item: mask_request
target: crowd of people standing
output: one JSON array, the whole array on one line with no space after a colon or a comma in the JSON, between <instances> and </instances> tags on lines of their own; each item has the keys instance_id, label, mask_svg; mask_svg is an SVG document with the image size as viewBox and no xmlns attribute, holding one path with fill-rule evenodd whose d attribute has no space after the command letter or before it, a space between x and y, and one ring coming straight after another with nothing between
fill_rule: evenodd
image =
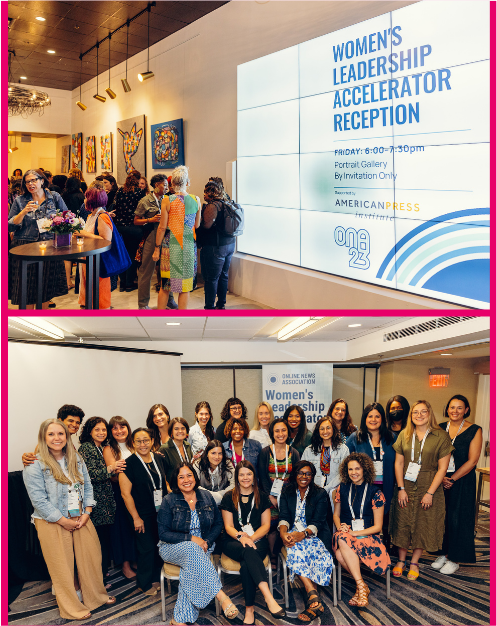
<instances>
[{"instance_id":1,"label":"crowd of people standing","mask_svg":"<svg viewBox=\"0 0 497 626\"><path fill-rule=\"evenodd\" d=\"M361 573L361 565L383 575L395 555L394 577L403 576L408 550L413 550L406 579L413 582L420 576L419 561L423 551L440 555L430 566L449 576L458 570L460 563L474 563L475 471L482 445L481 428L467 420L472 412L467 398L455 394L445 405L442 422L438 424L432 407L426 399L410 403L402 396L391 397L384 407L375 401L364 408L358 428L353 423L345 399L336 399L310 432L301 406L289 406L283 416L275 418L270 403L262 402L256 407L253 428L249 429L247 408L240 398L228 398L221 414L221 423L215 430L209 402L198 402L192 427L183 417L171 417L166 405L154 404L143 421L144 426L132 430L128 421L119 415L107 422L103 417L91 417L82 425L78 450L70 438L79 432L85 414L79 407L64 404L56 418L41 423L36 451L23 455L25 485L34 508L33 516L62 617L69 619L86 619L92 609L117 601L105 591L110 560L149 597L158 593L160 568L164 562L180 566L179 591L171 624L194 623L202 609L217 597L228 620L239 612L223 589L210 555L217 554L223 563L239 562L245 608L243 624L254 624L255 592L260 591L273 618L284 619L285 611L271 594L267 573L270 561L284 550L291 581L298 576L306 592L305 608L297 617L301 623L312 621L324 612L319 590L330 583L335 558L355 580L357 590L348 603L352 606L367 607L370 590ZM60 567L61 554L76 561L77 577Z\"/></svg>"}]
</instances>

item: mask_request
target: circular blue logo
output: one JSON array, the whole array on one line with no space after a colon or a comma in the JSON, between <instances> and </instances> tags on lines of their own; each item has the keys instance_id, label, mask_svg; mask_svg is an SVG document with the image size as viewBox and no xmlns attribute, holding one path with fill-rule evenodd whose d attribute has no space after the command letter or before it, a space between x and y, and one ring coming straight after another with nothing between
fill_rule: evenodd
<instances>
[{"instance_id":1,"label":"circular blue logo","mask_svg":"<svg viewBox=\"0 0 497 626\"><path fill-rule=\"evenodd\" d=\"M277 385L279 382L279 377L278 375L274 373L270 373L267 378L267 383L270 385Z\"/></svg>"}]
</instances>

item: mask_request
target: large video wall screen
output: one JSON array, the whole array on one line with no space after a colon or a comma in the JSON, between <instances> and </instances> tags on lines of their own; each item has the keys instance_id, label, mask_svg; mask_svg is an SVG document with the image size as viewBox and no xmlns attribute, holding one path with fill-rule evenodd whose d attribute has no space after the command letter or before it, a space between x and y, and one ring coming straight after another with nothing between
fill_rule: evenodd
<instances>
[{"instance_id":1,"label":"large video wall screen","mask_svg":"<svg viewBox=\"0 0 497 626\"><path fill-rule=\"evenodd\" d=\"M468 306L488 308L490 276L489 245L489 3L471 2L420 2L238 66L238 200L246 209L246 229L237 246L241 252Z\"/></svg>"}]
</instances>

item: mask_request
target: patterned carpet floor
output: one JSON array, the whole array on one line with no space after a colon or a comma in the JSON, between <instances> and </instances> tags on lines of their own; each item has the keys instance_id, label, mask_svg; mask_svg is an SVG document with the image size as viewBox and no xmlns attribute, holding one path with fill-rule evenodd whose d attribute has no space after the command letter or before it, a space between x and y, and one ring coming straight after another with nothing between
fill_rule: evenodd
<instances>
[{"instance_id":1,"label":"patterned carpet floor","mask_svg":"<svg viewBox=\"0 0 497 626\"><path fill-rule=\"evenodd\" d=\"M482 514L476 541L477 564L463 565L453 576L444 576L429 566L436 557L424 554L421 563L419 580L410 583L405 575L398 579L391 577L391 600L386 599L385 578L364 569L364 577L371 590L369 606L363 609L348 606L348 601L356 590L353 581L346 573L342 574L342 599L334 608L332 587L320 590L325 613L311 624L334 625L417 625L422 624L445 625L484 625L490 623L490 548L489 525ZM127 581L118 568L112 571L110 592L119 599L116 605L95 610L91 618L83 623L97 625L156 625L162 623L160 594L150 599L136 589L136 583ZM51 581L26 582L18 598L10 605L9 625L68 625L82 622L61 619L51 589ZM302 590L294 584L289 590L289 607L286 620L274 620L267 610L261 594L256 595L256 624L299 624L298 615L305 609ZM238 617L230 622L223 617L216 618L214 602L201 612L197 624L202 625L229 624L242 625L244 604L239 576L225 576L224 589L240 609ZM166 594L166 624L170 621L175 604L178 583L172 581L172 595ZM274 596L284 606L283 583L277 584L274 576Z\"/></svg>"}]
</instances>

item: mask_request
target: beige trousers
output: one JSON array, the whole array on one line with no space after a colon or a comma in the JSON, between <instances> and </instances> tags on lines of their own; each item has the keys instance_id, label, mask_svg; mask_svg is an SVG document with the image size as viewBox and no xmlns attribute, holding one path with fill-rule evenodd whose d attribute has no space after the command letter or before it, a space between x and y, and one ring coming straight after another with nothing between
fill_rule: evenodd
<instances>
[{"instance_id":1,"label":"beige trousers","mask_svg":"<svg viewBox=\"0 0 497 626\"><path fill-rule=\"evenodd\" d=\"M104 586L101 565L101 551L98 537L91 520L82 528L70 533L57 523L49 523L41 519L35 519L35 524L44 557L53 585L61 617L70 620L80 620L92 610L101 606L107 602L109 597ZM74 585L74 559L76 559L77 570L84 604L79 601Z\"/></svg>"}]
</instances>

